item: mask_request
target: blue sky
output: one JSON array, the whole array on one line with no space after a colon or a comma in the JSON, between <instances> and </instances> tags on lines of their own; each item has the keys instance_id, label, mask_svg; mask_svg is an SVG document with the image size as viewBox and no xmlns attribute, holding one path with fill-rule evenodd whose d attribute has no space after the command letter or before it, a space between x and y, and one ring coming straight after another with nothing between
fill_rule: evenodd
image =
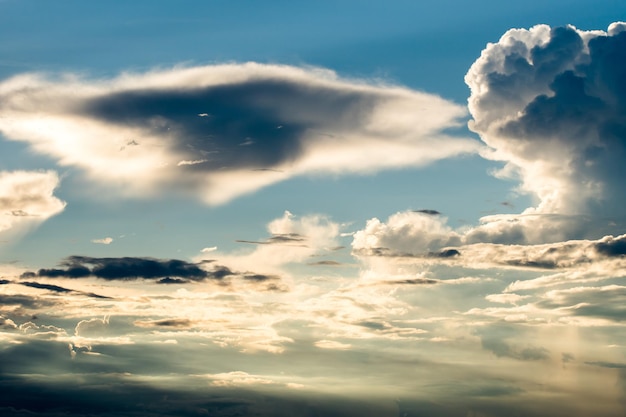
<instances>
[{"instance_id":1,"label":"blue sky","mask_svg":"<svg viewBox=\"0 0 626 417\"><path fill-rule=\"evenodd\" d=\"M626 268L624 196L626 121L626 6L617 1L481 2L319 2L165 1L104 2L0 0L0 291L0 403L0 415L142 415L509 416L606 416L623 415L626 402L626 341L623 330Z\"/></svg>"}]
</instances>

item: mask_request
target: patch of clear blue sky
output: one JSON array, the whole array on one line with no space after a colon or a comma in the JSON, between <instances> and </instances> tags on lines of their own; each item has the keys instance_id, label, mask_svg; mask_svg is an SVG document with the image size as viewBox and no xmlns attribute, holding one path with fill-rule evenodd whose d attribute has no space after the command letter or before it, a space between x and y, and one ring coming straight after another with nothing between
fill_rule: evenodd
<instances>
[{"instance_id":1,"label":"patch of clear blue sky","mask_svg":"<svg viewBox=\"0 0 626 417\"><path fill-rule=\"evenodd\" d=\"M253 61L327 67L347 77L381 78L464 103L469 93L462 77L488 41L496 41L507 29L545 23L555 26L571 23L582 29L605 29L611 21L626 19L626 2L575 0L504 2L497 0L467 2L447 0L428 2L410 0L382 1L331 0L310 1L162 1L0 0L0 78L24 72L80 72L92 77L109 77L123 71L141 71L183 63L192 64ZM486 173L498 165L473 157L443 161L423 169L394 171L365 176L297 178L238 199L223 207L209 208L191 200L112 201L107 204L83 199L79 171L59 169L69 174L57 194L69 202L65 212L44 224L38 231L4 252L3 259L18 259L28 264L48 265L69 254L116 255L191 256L205 246L236 247L234 240L262 238L264 224L287 209L296 214L325 213L342 222L352 221L357 229L373 216L384 218L398 210L427 208L440 210L450 217L451 226L476 222L481 215L522 210L529 200L519 198L514 209L500 205L510 199L509 192L514 183L496 180ZM0 169L38 169L55 167L50 159L33 155L21 145L0 143ZM117 240L108 247L88 243L90 239L111 236Z\"/></svg>"}]
</instances>

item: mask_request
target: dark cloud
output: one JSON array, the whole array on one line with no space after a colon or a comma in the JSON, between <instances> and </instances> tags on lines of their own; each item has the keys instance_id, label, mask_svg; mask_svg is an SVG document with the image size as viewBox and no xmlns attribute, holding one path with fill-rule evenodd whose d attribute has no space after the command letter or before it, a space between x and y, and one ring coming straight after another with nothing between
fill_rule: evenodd
<instances>
[{"instance_id":1,"label":"dark cloud","mask_svg":"<svg viewBox=\"0 0 626 417\"><path fill-rule=\"evenodd\" d=\"M104 296L93 293L74 290L56 285L50 284L41 283L32 281L20 281L0 280L0 285L12 284L25 286L27 287L51 291L57 293L65 293L63 294L71 293L80 294L95 298L106 299L111 299L111 297ZM20 275L21 278L31 278L36 276L36 274L31 272L26 272Z\"/></svg>"},{"instance_id":2,"label":"dark cloud","mask_svg":"<svg viewBox=\"0 0 626 417\"><path fill-rule=\"evenodd\" d=\"M115 92L88 100L81 105L81 113L105 122L129 126L151 126L155 133L162 134L166 132L179 139L174 148L194 159L210 158L210 163L183 165L184 169L192 171L205 170L214 171L226 168L270 169L300 157L307 141L306 134L319 129L337 129L341 131L346 120L366 120L381 98L364 92L343 90L323 85L303 85L295 80L269 78L190 89L139 89L131 91Z\"/></svg>"},{"instance_id":3,"label":"dark cloud","mask_svg":"<svg viewBox=\"0 0 626 417\"><path fill-rule=\"evenodd\" d=\"M65 269L40 269L37 274L38 276L55 278L56 277L81 278L90 276L92 273L89 268L82 265L78 265L78 262L69 266Z\"/></svg>"},{"instance_id":4,"label":"dark cloud","mask_svg":"<svg viewBox=\"0 0 626 417\"><path fill-rule=\"evenodd\" d=\"M448 249L444 249L438 252L433 252L429 253L430 258L431 257L442 258L450 258L460 256L461 254L457 249L449 248Z\"/></svg>"},{"instance_id":5,"label":"dark cloud","mask_svg":"<svg viewBox=\"0 0 626 417\"><path fill-rule=\"evenodd\" d=\"M79 278L91 276L108 280L162 279L174 277L199 281L207 279L221 279L233 273L225 267L217 266L211 271L204 270L197 265L182 260L172 259L167 260L148 258L125 257L119 258L100 258L81 256L70 256L63 263L67 267L63 269L40 269L37 275L44 277L58 277Z\"/></svg>"},{"instance_id":6,"label":"dark cloud","mask_svg":"<svg viewBox=\"0 0 626 417\"><path fill-rule=\"evenodd\" d=\"M74 291L60 286L49 284L44 284L36 282L22 282L19 284L29 287L33 288L49 290L50 291L60 293L69 293Z\"/></svg>"},{"instance_id":7,"label":"dark cloud","mask_svg":"<svg viewBox=\"0 0 626 417\"><path fill-rule=\"evenodd\" d=\"M418 210L414 210L413 212L419 213L436 216L441 215L441 212L437 211L438 210L426 209L422 209Z\"/></svg>"},{"instance_id":8,"label":"dark cloud","mask_svg":"<svg viewBox=\"0 0 626 417\"><path fill-rule=\"evenodd\" d=\"M626 255L626 235L623 235L616 238L611 237L606 237L594 245L597 252L605 256L609 257L613 257L622 256Z\"/></svg>"},{"instance_id":9,"label":"dark cloud","mask_svg":"<svg viewBox=\"0 0 626 417\"><path fill-rule=\"evenodd\" d=\"M206 381L196 380L190 382L194 385L203 385L202 389L196 388L169 386L152 386L145 383L126 380L120 376L110 375L81 375L81 381L71 380L53 384L40 381L6 376L0 383L3 394L0 399L0 413L7 417L86 417L193 417L200 416L223 417L246 416L271 417L347 417L357 415L365 417L376 417L389 415L390 405L387 401L346 398L341 396L306 393L295 393L288 390L262 391L241 388L215 387L205 388Z\"/></svg>"},{"instance_id":10,"label":"dark cloud","mask_svg":"<svg viewBox=\"0 0 626 417\"><path fill-rule=\"evenodd\" d=\"M176 278L166 277L157 281L157 284L185 284L190 282L190 281L182 279Z\"/></svg>"},{"instance_id":11,"label":"dark cloud","mask_svg":"<svg viewBox=\"0 0 626 417\"><path fill-rule=\"evenodd\" d=\"M70 256L61 263L67 268L40 269L36 275L31 272L23 274L22 277L32 277L37 276L49 278L65 277L70 278L79 278L91 276L102 279L112 281L119 280L124 281L141 279L153 280L158 284L182 284L211 280L218 281L226 286L231 282L225 279L229 277L244 279L244 281L260 283L280 280L280 276L263 274L252 272L236 272L225 266L216 264L212 260L195 263L190 263L182 260L127 257L117 258L99 258L83 256ZM17 284L26 285L35 288L44 289L56 292L79 293L98 298L109 298L91 293L84 293L55 285L32 282L16 282ZM272 282L266 289L270 291L286 291L285 287ZM200 265L211 265L210 269L201 268Z\"/></svg>"},{"instance_id":12,"label":"dark cloud","mask_svg":"<svg viewBox=\"0 0 626 417\"><path fill-rule=\"evenodd\" d=\"M191 320L182 318L168 318L170 319L148 320L138 320L134 322L135 325L141 327L165 327L182 328L186 328L191 327L193 323Z\"/></svg>"}]
</instances>

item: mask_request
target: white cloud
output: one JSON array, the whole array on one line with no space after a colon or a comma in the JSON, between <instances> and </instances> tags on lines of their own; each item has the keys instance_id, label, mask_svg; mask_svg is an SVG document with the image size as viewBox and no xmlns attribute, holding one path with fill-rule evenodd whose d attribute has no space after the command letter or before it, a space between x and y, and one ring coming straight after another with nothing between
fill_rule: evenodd
<instances>
[{"instance_id":1,"label":"white cloud","mask_svg":"<svg viewBox=\"0 0 626 417\"><path fill-rule=\"evenodd\" d=\"M478 151L477 141L447 136L442 130L458 125L467 110L436 96L375 82L343 79L328 70L248 63L172 69L138 74L125 74L109 80L86 80L69 74L54 79L32 74L17 76L0 84L0 130L7 138L26 142L36 151L57 159L60 165L82 168L94 182L116 187L120 193L139 196L174 189L194 194L210 204L220 204L238 196L293 176L315 173L365 173L410 166L420 166L440 159Z\"/></svg>"},{"instance_id":2,"label":"white cloud","mask_svg":"<svg viewBox=\"0 0 626 417\"><path fill-rule=\"evenodd\" d=\"M284 266L293 263L301 263L309 260L311 256L332 251L337 245L336 239L339 235L340 225L321 215L308 215L300 217L296 216L289 211L285 211L282 217L275 219L268 223L267 227L270 237L257 241L240 241L240 243L255 246L252 250L245 249L228 253L224 253L214 250L207 251L202 250L203 254L210 253L210 257L236 271L243 272L249 271L259 273L279 274L284 272ZM203 260L204 255L200 255L195 261Z\"/></svg>"},{"instance_id":3,"label":"white cloud","mask_svg":"<svg viewBox=\"0 0 626 417\"><path fill-rule=\"evenodd\" d=\"M75 335L79 337L102 337L107 336L110 332L109 321L109 317L105 316L103 319L97 318L88 319L79 321L75 328Z\"/></svg>"},{"instance_id":4,"label":"white cloud","mask_svg":"<svg viewBox=\"0 0 626 417\"><path fill-rule=\"evenodd\" d=\"M55 171L0 171L0 233L4 234L17 235L23 233L62 211L66 204L52 194L61 181Z\"/></svg>"},{"instance_id":5,"label":"white cloud","mask_svg":"<svg viewBox=\"0 0 626 417\"><path fill-rule=\"evenodd\" d=\"M626 176L624 161L626 154L624 117L626 84L623 74L626 67L626 36L623 23L613 23L608 32L579 30L571 26L556 28L540 25L528 29L512 29L506 32L497 43L489 44L464 78L472 91L468 106L473 118L470 125L492 149L483 155L508 163L502 174L518 175L521 181L521 189L533 194L539 198L537 207L526 210L524 214L588 215L562 225L560 234L568 238L599 237L606 233L605 227L598 228L598 218L614 220L625 231L623 182ZM547 223L542 221L526 228L538 230Z\"/></svg>"},{"instance_id":6,"label":"white cloud","mask_svg":"<svg viewBox=\"0 0 626 417\"><path fill-rule=\"evenodd\" d=\"M113 242L113 238L109 237L105 237L105 238L98 239L94 239L91 241L92 243L108 245L112 243Z\"/></svg>"}]
</instances>

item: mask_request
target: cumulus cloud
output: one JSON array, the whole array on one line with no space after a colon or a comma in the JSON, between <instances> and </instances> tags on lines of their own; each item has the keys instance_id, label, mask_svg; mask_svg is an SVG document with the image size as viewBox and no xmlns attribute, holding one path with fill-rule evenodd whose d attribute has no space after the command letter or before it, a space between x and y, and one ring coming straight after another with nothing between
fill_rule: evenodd
<instances>
[{"instance_id":1,"label":"cumulus cloud","mask_svg":"<svg viewBox=\"0 0 626 417\"><path fill-rule=\"evenodd\" d=\"M53 195L54 190L58 187L60 181L56 171L0 171L0 233L22 233L61 212L65 208L65 203Z\"/></svg>"},{"instance_id":2,"label":"cumulus cloud","mask_svg":"<svg viewBox=\"0 0 626 417\"><path fill-rule=\"evenodd\" d=\"M248 280L260 280L251 277L264 277L262 281L267 281L268 277L273 277L283 272L282 267L287 264L305 262L314 256L330 252L337 248L337 239L341 226L325 216L319 215L313 215L297 216L286 210L282 217L270 221L267 226L269 237L265 239L255 240L238 240L238 242L255 245L255 250L226 253L210 252L211 258L219 259L219 262L239 271L259 271L254 273L244 273ZM204 254L198 257L199 261L206 258Z\"/></svg>"},{"instance_id":3,"label":"cumulus cloud","mask_svg":"<svg viewBox=\"0 0 626 417\"><path fill-rule=\"evenodd\" d=\"M464 78L471 89L469 108L473 119L469 125L491 149L485 156L507 162L500 175L516 175L521 181L521 189L533 194L539 199L537 207L528 209L525 213L585 216L571 223L564 217L566 238L599 237L606 231L597 227L598 219L615 221L624 232L624 200L623 185L626 174L626 35L623 23L613 23L607 31L583 31L571 26L552 28L542 24L529 29L513 29L506 32L497 43L489 44ZM529 225L538 230L548 222L535 219ZM541 238L556 240L547 231ZM589 226L581 227L580 222L589 222Z\"/></svg>"},{"instance_id":4,"label":"cumulus cloud","mask_svg":"<svg viewBox=\"0 0 626 417\"><path fill-rule=\"evenodd\" d=\"M446 217L434 216L430 213L407 211L391 215L385 223L376 218L368 220L364 229L355 232L352 244L353 251L362 254L398 255L424 254L442 249L447 246L459 246L461 242L461 235L446 225Z\"/></svg>"},{"instance_id":5,"label":"cumulus cloud","mask_svg":"<svg viewBox=\"0 0 626 417\"><path fill-rule=\"evenodd\" d=\"M75 335L82 337L99 337L108 335L110 332L109 321L109 317L105 316L103 319L97 318L88 319L79 321L75 328Z\"/></svg>"},{"instance_id":6,"label":"cumulus cloud","mask_svg":"<svg viewBox=\"0 0 626 417\"><path fill-rule=\"evenodd\" d=\"M569 280L600 280L622 276L626 263L626 235L608 236L595 240L585 239L560 241L551 243L532 244L523 236L534 231L526 223L519 224L519 237L504 236L501 229L497 231L492 230L493 225L488 222L472 227L465 226L454 230L447 225L447 218L414 211L406 211L394 214L385 221L374 218L367 221L365 227L354 234L351 251L367 268L380 271L380 275L389 275L389 280L411 281L424 279L422 275L409 276L408 271L414 270L417 275L425 266L441 264L474 268L510 268L536 270L565 270L574 271L563 275L559 273L549 276L511 284L510 290L539 286L551 285ZM556 228L560 223L556 220L551 226ZM522 244L511 244L517 240ZM510 220L512 224L518 221Z\"/></svg>"},{"instance_id":7,"label":"cumulus cloud","mask_svg":"<svg viewBox=\"0 0 626 417\"><path fill-rule=\"evenodd\" d=\"M328 70L248 63L171 69L140 74L124 74L110 80L86 80L70 75L53 78L29 74L14 77L0 84L0 131L9 139L26 142L36 151L55 158L61 165L80 167L95 181L117 186L132 195L143 195L168 189L184 190L198 195L209 204L217 204L292 176L313 173L359 173L410 166L418 166L437 160L478 150L477 141L452 137L443 133L444 129L458 125L466 110L462 107L435 96L381 83L343 79Z\"/></svg>"}]
</instances>

